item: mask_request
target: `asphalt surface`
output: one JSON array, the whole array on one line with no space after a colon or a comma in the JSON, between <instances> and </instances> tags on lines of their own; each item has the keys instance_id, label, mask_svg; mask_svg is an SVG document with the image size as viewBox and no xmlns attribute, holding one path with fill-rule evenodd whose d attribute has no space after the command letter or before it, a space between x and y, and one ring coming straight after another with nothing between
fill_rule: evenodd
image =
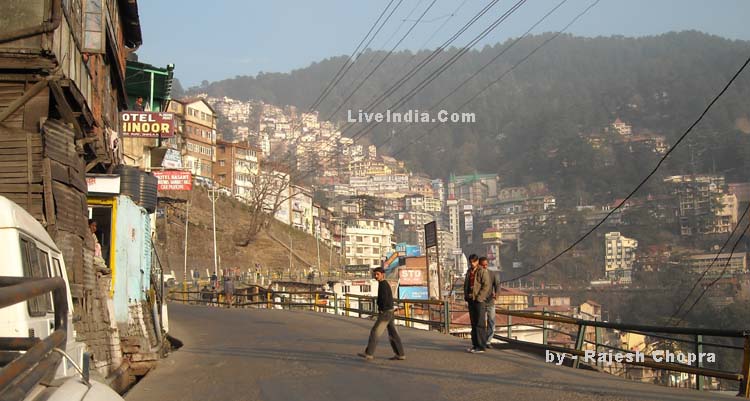
<instances>
[{"instance_id":1,"label":"asphalt surface","mask_svg":"<svg viewBox=\"0 0 750 401\"><path fill-rule=\"evenodd\" d=\"M367 362L355 355L364 349L373 321L311 312L256 309L227 309L169 304L170 334L183 342L184 346L163 360L125 396L127 401L175 400L198 401L293 400L328 401L389 400L431 401L450 400L472 401L519 400L709 400L731 398L715 394L628 381L603 373L574 369L545 363L542 358L514 350L489 350L484 354L467 354L468 341L434 332L399 328L408 358L404 361L387 360L392 354L386 334L382 337L373 360Z\"/></svg>"}]
</instances>

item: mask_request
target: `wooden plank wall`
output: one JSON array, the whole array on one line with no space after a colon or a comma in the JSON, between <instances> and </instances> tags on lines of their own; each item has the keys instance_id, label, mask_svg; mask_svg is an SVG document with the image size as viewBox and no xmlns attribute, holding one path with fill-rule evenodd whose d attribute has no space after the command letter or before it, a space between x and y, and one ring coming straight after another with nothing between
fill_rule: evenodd
<instances>
[{"instance_id":1,"label":"wooden plank wall","mask_svg":"<svg viewBox=\"0 0 750 401\"><path fill-rule=\"evenodd\" d=\"M84 240L90 237L88 226L87 187L85 179L85 167L83 159L75 142L75 134L73 128L59 120L51 119L46 121L42 128L43 134L43 154L49 166L49 179L55 206L55 226L50 229L65 258L72 289L75 295L84 296L83 290L94 290L93 265L85 254L93 252L93 242Z\"/></svg>"},{"instance_id":2,"label":"wooden plank wall","mask_svg":"<svg viewBox=\"0 0 750 401\"><path fill-rule=\"evenodd\" d=\"M41 135L6 126L0 124L0 193L23 207L38 220L44 223L45 219L43 211L43 189L42 144Z\"/></svg>"}]
</instances>

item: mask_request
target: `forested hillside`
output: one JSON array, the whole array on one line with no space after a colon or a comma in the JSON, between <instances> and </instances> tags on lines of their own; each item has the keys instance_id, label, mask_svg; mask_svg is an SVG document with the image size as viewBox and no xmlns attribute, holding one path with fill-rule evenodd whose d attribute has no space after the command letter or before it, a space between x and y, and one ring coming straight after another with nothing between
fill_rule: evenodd
<instances>
[{"instance_id":1,"label":"forested hillside","mask_svg":"<svg viewBox=\"0 0 750 401\"><path fill-rule=\"evenodd\" d=\"M652 152L623 151L609 147L595 149L586 138L609 135L605 130L617 117L632 125L634 133L664 135L670 145L692 123L750 53L750 44L691 31L643 38L608 37L584 38L563 35L555 39L461 110L476 113L476 123L444 124L425 136L415 147L406 145L432 128L433 124L381 124L359 142L379 144L394 136L380 151L388 155L396 152L415 169L437 177L446 177L451 173L500 172L507 186L545 180L563 203L610 200L625 195L655 163L659 155ZM750 77L742 75L669 161L660 174L699 172L725 172L728 182L750 180ZM327 59L290 73L264 73L205 84L191 90L241 99L255 99L279 105L291 104L306 111L344 62L344 56ZM507 46L509 41L469 52L396 112L411 109L427 110ZM406 51L393 54L332 118L345 126L346 111L363 108L430 52L412 53ZM439 108L451 112L496 79L550 36L546 34L525 38L445 101ZM321 118L326 118L385 54L381 51L365 53L320 106ZM402 88L372 111L384 111L459 49L450 49L409 80ZM359 131L361 124L343 132L347 136Z\"/></svg>"}]
</instances>

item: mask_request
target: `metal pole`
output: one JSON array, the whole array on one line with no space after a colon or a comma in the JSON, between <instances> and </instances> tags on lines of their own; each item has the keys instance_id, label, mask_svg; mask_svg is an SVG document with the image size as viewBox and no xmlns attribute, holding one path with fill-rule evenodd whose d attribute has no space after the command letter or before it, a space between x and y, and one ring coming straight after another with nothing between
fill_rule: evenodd
<instances>
[{"instance_id":1,"label":"metal pole","mask_svg":"<svg viewBox=\"0 0 750 401\"><path fill-rule=\"evenodd\" d=\"M442 284L442 275L440 259L441 259L439 249L439 239L436 243L437 264L438 282L438 299L441 300L443 299L442 292L443 289Z\"/></svg>"},{"instance_id":2,"label":"metal pole","mask_svg":"<svg viewBox=\"0 0 750 401\"><path fill-rule=\"evenodd\" d=\"M154 73L150 71L150 84L149 105L149 110L147 111L154 111L153 101L154 99L153 94L154 96Z\"/></svg>"},{"instance_id":3,"label":"metal pole","mask_svg":"<svg viewBox=\"0 0 750 401\"><path fill-rule=\"evenodd\" d=\"M187 265L188 243L188 237L189 219L190 199L188 199L186 211L185 228L184 251L184 264L183 287L183 291L186 292L187 290L187 284L188 280L187 273Z\"/></svg>"},{"instance_id":4,"label":"metal pole","mask_svg":"<svg viewBox=\"0 0 750 401\"><path fill-rule=\"evenodd\" d=\"M212 208L213 231L214 253L214 273L217 278L217 285L218 283L218 265L217 252L216 229L216 220L215 205L216 199L215 182L212 188L211 194Z\"/></svg>"},{"instance_id":5,"label":"metal pole","mask_svg":"<svg viewBox=\"0 0 750 401\"><path fill-rule=\"evenodd\" d=\"M425 247L426 255L426 261L427 279L428 295L428 299L432 299L430 297L431 287L430 260L430 256L429 247Z\"/></svg>"},{"instance_id":6,"label":"metal pole","mask_svg":"<svg viewBox=\"0 0 750 401\"><path fill-rule=\"evenodd\" d=\"M317 268L319 275L321 271L320 260L320 254L319 235L319 229L320 228L316 229L316 238L317 258Z\"/></svg>"},{"instance_id":7,"label":"metal pole","mask_svg":"<svg viewBox=\"0 0 750 401\"><path fill-rule=\"evenodd\" d=\"M293 250L293 239L291 233L290 231L289 236L290 241L289 264L289 275L291 280L291 274L293 263L293 258L292 254Z\"/></svg>"}]
</instances>

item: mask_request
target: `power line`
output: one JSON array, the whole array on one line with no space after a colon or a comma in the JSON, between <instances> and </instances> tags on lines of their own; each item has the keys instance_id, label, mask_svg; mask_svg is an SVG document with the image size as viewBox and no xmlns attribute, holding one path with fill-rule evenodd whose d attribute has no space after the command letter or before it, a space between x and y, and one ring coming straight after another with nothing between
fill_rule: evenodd
<instances>
[{"instance_id":1,"label":"power line","mask_svg":"<svg viewBox=\"0 0 750 401\"><path fill-rule=\"evenodd\" d=\"M526 0L519 0L518 2L481 32L471 40L455 55L445 62L440 65L437 69L418 85L423 84L427 79L431 79L428 83L435 79L439 74L443 72L474 45L480 40L485 37L501 23L505 20L526 2ZM464 32L488 11L492 7L500 0L493 0L471 19L455 34L439 48L434 51L433 55L438 54L442 48L448 45ZM414 68L399 81L406 82L415 72L415 68L421 69L429 60L425 59L421 65ZM356 142L363 134L365 128L351 137ZM423 86L415 91L410 92L411 97L424 87ZM308 174L301 176L305 178L314 172L308 172ZM329 157L328 161L332 161L334 157ZM378 103L386 98L381 96L381 100L376 103ZM389 89L393 89L398 85L394 85Z\"/></svg>"},{"instance_id":2,"label":"power line","mask_svg":"<svg viewBox=\"0 0 750 401\"><path fill-rule=\"evenodd\" d=\"M378 99L377 103L371 103L367 108L371 108L373 104L377 105L378 104L399 87L399 85L409 79L439 54L444 49L454 41L472 25L475 23L491 9L500 0L492 0L478 12L453 35L440 46L403 76L385 92L385 96L381 95ZM355 124L351 123L342 129L342 134ZM455 9L453 14L459 10L467 0L465 0ZM329 157L325 162L330 162L339 155L335 155L334 157ZM432 34L429 40L434 36L434 33ZM291 156L287 159L291 159Z\"/></svg>"},{"instance_id":3,"label":"power line","mask_svg":"<svg viewBox=\"0 0 750 401\"><path fill-rule=\"evenodd\" d=\"M402 43L418 24L428 11L433 7L437 0L433 0L420 16L419 18L400 39L383 58L364 78L355 88L333 112L324 120L330 120L332 116L336 114L343 106L356 92L378 69L393 53L398 46Z\"/></svg>"},{"instance_id":4,"label":"power line","mask_svg":"<svg viewBox=\"0 0 750 401\"><path fill-rule=\"evenodd\" d=\"M370 110L378 105L402 86L406 82L425 67L429 63L439 55L451 44L491 9L500 0L492 0L478 12L468 21L454 34L444 42L430 54L412 68L384 92L366 106L364 108ZM350 123L342 131L343 134L356 123Z\"/></svg>"},{"instance_id":5,"label":"power line","mask_svg":"<svg viewBox=\"0 0 750 401\"><path fill-rule=\"evenodd\" d=\"M354 63L352 60L356 53L355 61L361 54L359 51L365 41L369 36L395 0L391 0L386 7L381 13L378 18L345 62L340 68L325 88L307 110L310 111L319 105L327 96L333 88L339 82ZM370 39L364 49L368 46L380 31L387 21L387 18ZM342 71L345 69L346 67L346 71ZM391 13L388 18L390 18Z\"/></svg>"},{"instance_id":6,"label":"power line","mask_svg":"<svg viewBox=\"0 0 750 401\"><path fill-rule=\"evenodd\" d=\"M408 67L411 63L417 56L420 49L424 49L432 40L438 33L442 32L442 30L461 8L465 5L468 0L463 0L453 11L451 14L447 15L448 18L443 21L432 33L415 51L406 63L403 64L402 68ZM440 53L437 49L423 59L417 65L424 63L432 54ZM375 95L368 101L370 105L374 100L380 96ZM352 124L344 128L344 131L349 128ZM410 72L417 67L412 67L412 70L408 71ZM398 81L399 83L403 78L403 77ZM367 106L368 110L371 107ZM396 83L394 86L398 85Z\"/></svg>"},{"instance_id":7,"label":"power line","mask_svg":"<svg viewBox=\"0 0 750 401\"><path fill-rule=\"evenodd\" d=\"M699 302L710 288L723 278L724 274L726 271L730 263L736 249L738 245L750 228L750 223L748 223L743 231L737 239L734 244L731 250L730 255L721 272L720 275L706 286L701 293L677 322L676 325L679 325L687 316Z\"/></svg>"},{"instance_id":8,"label":"power line","mask_svg":"<svg viewBox=\"0 0 750 401\"><path fill-rule=\"evenodd\" d=\"M459 51L444 62L435 70L403 96L393 105L387 109L395 109L402 106L419 92L436 79L481 40L494 30L498 26L508 18L528 0L520 0L509 9L463 47ZM370 126L368 124L352 136L352 138L358 138L363 136L381 123L376 123Z\"/></svg>"},{"instance_id":9,"label":"power line","mask_svg":"<svg viewBox=\"0 0 750 401\"><path fill-rule=\"evenodd\" d=\"M750 56L732 77L724 87L713 99L699 116L681 136L659 161L653 169L629 194L598 223L572 244L556 255L541 265L525 273L511 279L502 281L501 283L508 283L530 275L544 268L572 249L585 239L607 220L610 216L618 210L654 175L666 159L678 146L692 130L704 117L713 106L729 88L736 79L744 70L750 61Z\"/></svg>"},{"instance_id":10,"label":"power line","mask_svg":"<svg viewBox=\"0 0 750 401\"><path fill-rule=\"evenodd\" d=\"M738 222L730 233L726 240L718 251L716 255L709 265L701 274L694 283L687 295L683 299L678 307L668 320L668 326L672 320L677 316L685 305L695 289L707 274L708 272L714 265L734 235L740 224L750 209L750 202L738 220Z\"/></svg>"},{"instance_id":11,"label":"power line","mask_svg":"<svg viewBox=\"0 0 750 401\"><path fill-rule=\"evenodd\" d=\"M596 0L580 13L574 17L571 21L549 38L541 43L525 56L518 61L494 80L487 85L476 94L467 100L458 107L457 111L461 110L485 91L489 89L515 69L530 58L534 54L564 32L591 9L598 4L600 0ZM439 127L441 123L436 123L433 127L404 146L393 154L392 157L396 157L412 145L416 143ZM440 105L448 97L446 96L430 108L431 110ZM454 89L451 94L457 92L461 86L468 82L468 79ZM380 146L386 145L393 137L388 137ZM518 38L516 41L512 42L510 47L518 43ZM525 36L530 33L531 29L526 31ZM488 64L482 67L485 68Z\"/></svg>"}]
</instances>

